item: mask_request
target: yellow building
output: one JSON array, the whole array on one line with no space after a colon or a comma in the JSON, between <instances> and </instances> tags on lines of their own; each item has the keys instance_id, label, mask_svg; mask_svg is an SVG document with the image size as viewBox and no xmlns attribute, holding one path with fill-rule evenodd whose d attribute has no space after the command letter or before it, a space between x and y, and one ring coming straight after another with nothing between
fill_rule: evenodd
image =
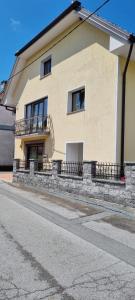
<instances>
[{"instance_id":1,"label":"yellow building","mask_svg":"<svg viewBox=\"0 0 135 300\"><path fill-rule=\"evenodd\" d=\"M130 34L95 15L89 16L90 13L81 6L80 2L76 1L68 8L56 19L21 49L16 54L16 59L11 76L7 88L4 101L6 105L16 107L15 157L20 159L27 160L31 158L42 159L44 155L47 159L59 159L71 161L94 160L100 161L121 162L123 155L125 160L131 161L135 159L134 119L135 109L134 89L135 77L135 55L134 46L135 38ZM126 87L126 97L124 97L125 91ZM130 62L126 59L130 57ZM124 106L124 99L126 102Z\"/></svg>"}]
</instances>

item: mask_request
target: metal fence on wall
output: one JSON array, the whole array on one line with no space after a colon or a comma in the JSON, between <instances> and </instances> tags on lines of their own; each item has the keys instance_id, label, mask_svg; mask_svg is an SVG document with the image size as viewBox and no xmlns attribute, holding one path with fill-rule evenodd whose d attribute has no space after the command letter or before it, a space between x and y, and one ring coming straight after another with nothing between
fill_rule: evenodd
<instances>
[{"instance_id":1,"label":"metal fence on wall","mask_svg":"<svg viewBox=\"0 0 135 300\"><path fill-rule=\"evenodd\" d=\"M18 163L17 169L21 171L26 171L30 169L30 162L27 160L19 160Z\"/></svg>"},{"instance_id":2,"label":"metal fence on wall","mask_svg":"<svg viewBox=\"0 0 135 300\"><path fill-rule=\"evenodd\" d=\"M62 162L61 167L61 174L69 175L78 176L83 176L83 162L69 162L65 161L67 162Z\"/></svg>"},{"instance_id":3,"label":"metal fence on wall","mask_svg":"<svg viewBox=\"0 0 135 300\"><path fill-rule=\"evenodd\" d=\"M98 163L98 162L96 163L95 172L93 173L93 177L98 179L115 180L120 180L125 179L124 176L124 166L119 165L121 164L105 163Z\"/></svg>"},{"instance_id":4,"label":"metal fence on wall","mask_svg":"<svg viewBox=\"0 0 135 300\"><path fill-rule=\"evenodd\" d=\"M50 161L36 161L35 164L35 171L42 172L52 172L52 164L54 164Z\"/></svg>"}]
</instances>

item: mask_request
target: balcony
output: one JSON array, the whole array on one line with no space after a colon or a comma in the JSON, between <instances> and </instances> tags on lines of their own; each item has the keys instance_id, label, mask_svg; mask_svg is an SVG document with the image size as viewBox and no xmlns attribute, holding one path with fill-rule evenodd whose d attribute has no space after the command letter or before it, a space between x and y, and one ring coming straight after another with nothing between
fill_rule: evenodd
<instances>
[{"instance_id":1,"label":"balcony","mask_svg":"<svg viewBox=\"0 0 135 300\"><path fill-rule=\"evenodd\" d=\"M36 116L26 119L22 119L18 121L16 121L15 126L15 135L18 137L22 136L35 135L48 135L50 132L50 116L45 115L47 116L38 115L40 116Z\"/></svg>"}]
</instances>

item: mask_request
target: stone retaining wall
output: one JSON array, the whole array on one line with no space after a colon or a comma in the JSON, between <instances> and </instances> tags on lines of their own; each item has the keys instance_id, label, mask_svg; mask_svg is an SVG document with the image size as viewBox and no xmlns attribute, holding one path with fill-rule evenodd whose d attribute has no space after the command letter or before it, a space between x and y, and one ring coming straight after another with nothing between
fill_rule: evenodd
<instances>
[{"instance_id":1,"label":"stone retaining wall","mask_svg":"<svg viewBox=\"0 0 135 300\"><path fill-rule=\"evenodd\" d=\"M120 204L126 205L130 206L135 207L135 163L126 163L125 172L126 178L126 182L118 181L114 181L94 179L92 176L95 166L95 162L83 162L83 177L63 175L59 175L60 161L53 161L53 168L51 174L46 172L35 172L35 162L33 161L30 162L30 171L21 171L17 170L18 160L15 160L14 163L13 182L21 183L25 185L36 186L42 187L49 190L60 191L89 196L95 198L102 199Z\"/></svg>"}]
</instances>

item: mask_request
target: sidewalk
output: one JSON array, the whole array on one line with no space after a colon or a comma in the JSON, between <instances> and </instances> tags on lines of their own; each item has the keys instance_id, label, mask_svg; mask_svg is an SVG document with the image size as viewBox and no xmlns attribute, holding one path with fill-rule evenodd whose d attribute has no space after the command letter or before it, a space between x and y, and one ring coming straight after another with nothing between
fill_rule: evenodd
<instances>
[{"instance_id":1,"label":"sidewalk","mask_svg":"<svg viewBox=\"0 0 135 300\"><path fill-rule=\"evenodd\" d=\"M78 203L82 204L86 206L95 208L96 209L100 209L110 211L111 213L115 213L119 215L126 216L124 217L135 219L135 208L130 207L114 203L108 201L108 202L101 199L96 199L85 196L78 195L60 191L61 192L49 190L45 188L39 187L32 187L25 185L11 183L12 186L22 189L24 191L28 191L33 192L39 195L49 195L53 197L56 197L56 199L62 199L65 203L65 201L69 201L69 203L72 203L76 205Z\"/></svg>"},{"instance_id":2,"label":"sidewalk","mask_svg":"<svg viewBox=\"0 0 135 300\"><path fill-rule=\"evenodd\" d=\"M77 226L85 231L87 236L91 233L96 236L100 237L102 243L105 238L106 238L114 244L116 242L121 244L121 252L124 247L128 247L135 250L135 208L130 208L119 205L105 201L74 195L68 193L54 192L48 191L42 188L29 187L18 185L8 183L8 188L9 192L14 193L14 200L15 198L18 204L20 200L24 201L25 207L34 207L34 212L38 206L38 211L41 210L41 215L45 210L50 221L50 214L53 215L53 220L55 223L55 218L65 226L69 221L70 226Z\"/></svg>"},{"instance_id":3,"label":"sidewalk","mask_svg":"<svg viewBox=\"0 0 135 300\"><path fill-rule=\"evenodd\" d=\"M8 182L12 182L13 173L11 172L0 172L0 180L2 180Z\"/></svg>"}]
</instances>

